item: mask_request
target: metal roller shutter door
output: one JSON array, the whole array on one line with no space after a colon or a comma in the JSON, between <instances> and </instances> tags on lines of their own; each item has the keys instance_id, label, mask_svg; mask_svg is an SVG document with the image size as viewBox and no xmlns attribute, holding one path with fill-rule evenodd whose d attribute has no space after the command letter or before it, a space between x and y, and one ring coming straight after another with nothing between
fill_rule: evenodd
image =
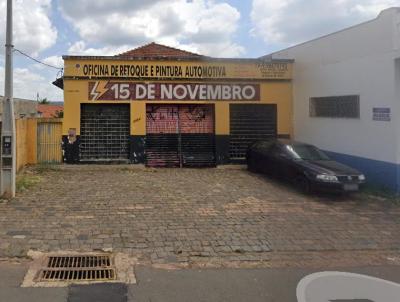
<instances>
[{"instance_id":1,"label":"metal roller shutter door","mask_svg":"<svg viewBox=\"0 0 400 302\"><path fill-rule=\"evenodd\" d=\"M216 161L215 158L215 145L214 122L214 109L213 105L183 105L179 107L180 130L181 136L181 145L182 163L184 167L198 167L215 166Z\"/></svg>"},{"instance_id":2,"label":"metal roller shutter door","mask_svg":"<svg viewBox=\"0 0 400 302\"><path fill-rule=\"evenodd\" d=\"M81 104L81 122L80 145L80 160L86 161L117 160L128 160L129 156L130 119L130 109L129 104Z\"/></svg>"},{"instance_id":3,"label":"metal roller shutter door","mask_svg":"<svg viewBox=\"0 0 400 302\"><path fill-rule=\"evenodd\" d=\"M246 152L249 145L256 141L266 139L276 138L277 134L277 106L274 104L230 104L230 157L232 161L241 161L245 160Z\"/></svg>"},{"instance_id":4,"label":"metal roller shutter door","mask_svg":"<svg viewBox=\"0 0 400 302\"><path fill-rule=\"evenodd\" d=\"M180 165L179 151L178 120L178 110L177 106L171 105L146 105L146 142L145 146L146 160L146 165L152 167L179 167Z\"/></svg>"},{"instance_id":5,"label":"metal roller shutter door","mask_svg":"<svg viewBox=\"0 0 400 302\"><path fill-rule=\"evenodd\" d=\"M158 167L184 167L215 166L215 146L214 123L214 113L212 105L147 105L146 112L147 110L146 129L147 133L146 138L146 162L147 166Z\"/></svg>"}]
</instances>

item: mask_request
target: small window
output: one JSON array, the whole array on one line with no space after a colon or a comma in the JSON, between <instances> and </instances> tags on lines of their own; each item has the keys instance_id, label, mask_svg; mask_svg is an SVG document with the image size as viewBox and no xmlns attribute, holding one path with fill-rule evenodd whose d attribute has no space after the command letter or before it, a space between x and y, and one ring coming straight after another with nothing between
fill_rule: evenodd
<instances>
[{"instance_id":1,"label":"small window","mask_svg":"<svg viewBox=\"0 0 400 302\"><path fill-rule=\"evenodd\" d=\"M310 117L319 117L342 118L360 118L360 106L359 99L360 99L358 95L349 95L347 96L318 97L310 98Z\"/></svg>"}]
</instances>

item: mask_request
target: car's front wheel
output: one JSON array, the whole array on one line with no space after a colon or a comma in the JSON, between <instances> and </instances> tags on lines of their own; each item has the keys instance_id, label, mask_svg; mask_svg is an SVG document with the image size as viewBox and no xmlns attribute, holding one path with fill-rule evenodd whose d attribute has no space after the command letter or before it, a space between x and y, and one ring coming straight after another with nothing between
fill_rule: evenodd
<instances>
[{"instance_id":1,"label":"car's front wheel","mask_svg":"<svg viewBox=\"0 0 400 302\"><path fill-rule=\"evenodd\" d=\"M311 193L311 185L309 180L303 175L298 175L295 179L294 183L295 183L296 188L301 192L307 194Z\"/></svg>"}]
</instances>

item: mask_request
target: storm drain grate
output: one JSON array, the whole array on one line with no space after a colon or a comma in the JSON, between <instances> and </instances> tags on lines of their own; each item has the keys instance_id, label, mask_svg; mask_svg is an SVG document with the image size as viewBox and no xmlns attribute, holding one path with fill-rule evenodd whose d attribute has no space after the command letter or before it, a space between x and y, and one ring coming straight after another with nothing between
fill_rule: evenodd
<instances>
[{"instance_id":1,"label":"storm drain grate","mask_svg":"<svg viewBox=\"0 0 400 302\"><path fill-rule=\"evenodd\" d=\"M39 281L99 281L116 280L116 274L112 259L109 255L80 255L78 256L54 256L48 257L47 266L39 271Z\"/></svg>"},{"instance_id":2,"label":"storm drain grate","mask_svg":"<svg viewBox=\"0 0 400 302\"><path fill-rule=\"evenodd\" d=\"M79 268L84 267L88 268L107 267L111 267L111 259L109 255L104 256L100 256L96 255L97 256L55 256L49 257L49 259L47 267L52 268Z\"/></svg>"}]
</instances>

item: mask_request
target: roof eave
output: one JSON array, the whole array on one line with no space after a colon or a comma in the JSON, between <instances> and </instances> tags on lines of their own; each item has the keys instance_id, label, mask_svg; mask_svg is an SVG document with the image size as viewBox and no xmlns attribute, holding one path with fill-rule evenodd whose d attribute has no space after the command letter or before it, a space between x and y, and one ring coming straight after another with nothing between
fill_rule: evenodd
<instances>
[{"instance_id":1,"label":"roof eave","mask_svg":"<svg viewBox=\"0 0 400 302\"><path fill-rule=\"evenodd\" d=\"M56 80L52 82L53 85L63 90L63 84L64 86L63 79L64 78L57 78Z\"/></svg>"},{"instance_id":2,"label":"roof eave","mask_svg":"<svg viewBox=\"0 0 400 302\"><path fill-rule=\"evenodd\" d=\"M96 60L125 61L194 61L205 62L203 61L212 62L256 62L265 61L265 59L259 58L218 58L202 56L198 57L199 56L187 57L189 56L179 57L168 57L164 56L144 57L115 56L76 56L66 55L61 57L65 60ZM271 62L274 63L292 63L295 61L291 59L272 59Z\"/></svg>"}]
</instances>

